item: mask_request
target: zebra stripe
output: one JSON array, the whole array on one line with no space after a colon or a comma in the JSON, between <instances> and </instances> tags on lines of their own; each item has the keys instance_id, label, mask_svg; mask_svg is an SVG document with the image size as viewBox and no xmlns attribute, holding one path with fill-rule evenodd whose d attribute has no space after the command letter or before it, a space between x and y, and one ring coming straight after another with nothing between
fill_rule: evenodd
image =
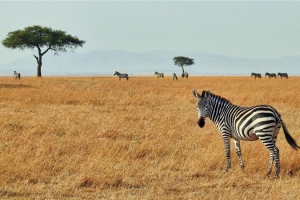
<instances>
[{"instance_id":1,"label":"zebra stripe","mask_svg":"<svg viewBox=\"0 0 300 200\"><path fill-rule=\"evenodd\" d=\"M114 76L116 75L120 78L118 79L121 80L121 78L126 78L128 80L129 79L128 74L124 73L126 74L122 74L117 71L115 71Z\"/></svg>"},{"instance_id":2,"label":"zebra stripe","mask_svg":"<svg viewBox=\"0 0 300 200\"><path fill-rule=\"evenodd\" d=\"M252 71L251 78L253 75L255 79L258 78L262 79L261 78L261 74L259 73L253 73Z\"/></svg>"},{"instance_id":3,"label":"zebra stripe","mask_svg":"<svg viewBox=\"0 0 300 200\"><path fill-rule=\"evenodd\" d=\"M155 72L154 76L155 75L157 75L157 78L161 77L164 78L164 74L162 73Z\"/></svg>"},{"instance_id":4,"label":"zebra stripe","mask_svg":"<svg viewBox=\"0 0 300 200\"><path fill-rule=\"evenodd\" d=\"M278 72L277 76L280 76L282 80L282 77L284 77L288 79L288 74L286 73L282 73Z\"/></svg>"},{"instance_id":5,"label":"zebra stripe","mask_svg":"<svg viewBox=\"0 0 300 200\"><path fill-rule=\"evenodd\" d=\"M176 74L177 73L173 73L172 77L174 78L172 79L177 81L178 78Z\"/></svg>"},{"instance_id":6,"label":"zebra stripe","mask_svg":"<svg viewBox=\"0 0 300 200\"><path fill-rule=\"evenodd\" d=\"M15 70L14 73L15 79L19 79L20 81L21 75L21 74L16 72Z\"/></svg>"},{"instance_id":7,"label":"zebra stripe","mask_svg":"<svg viewBox=\"0 0 300 200\"><path fill-rule=\"evenodd\" d=\"M268 72L264 75L266 76L264 77L269 76L269 78L274 77L276 80L276 74L274 73L268 73Z\"/></svg>"},{"instance_id":8,"label":"zebra stripe","mask_svg":"<svg viewBox=\"0 0 300 200\"><path fill-rule=\"evenodd\" d=\"M185 73L182 73L181 77L182 76L183 79L184 77L188 78L189 74L187 72L183 72Z\"/></svg>"},{"instance_id":9,"label":"zebra stripe","mask_svg":"<svg viewBox=\"0 0 300 200\"><path fill-rule=\"evenodd\" d=\"M271 174L273 162L274 160L276 170L275 177L278 177L280 170L279 150L276 146L276 141L278 133L281 127L283 127L283 131L286 139L289 144L293 149L297 150L300 148L289 133L278 111L274 108L268 105L260 105L249 107L241 107L233 104L228 100L217 95L213 94L208 91L203 91L201 96L196 90L192 90L193 94L198 99L196 106L198 114L198 125L202 128L205 124L205 118L207 117L211 119L220 131L225 145L226 157L227 164L226 171L227 171L231 168L230 149L230 139L233 139L235 146L236 153L238 157L241 168L244 169L244 163L242 157L240 145L240 140L252 141L260 139L270 152L270 159L267 171L267 175Z\"/></svg>"}]
</instances>

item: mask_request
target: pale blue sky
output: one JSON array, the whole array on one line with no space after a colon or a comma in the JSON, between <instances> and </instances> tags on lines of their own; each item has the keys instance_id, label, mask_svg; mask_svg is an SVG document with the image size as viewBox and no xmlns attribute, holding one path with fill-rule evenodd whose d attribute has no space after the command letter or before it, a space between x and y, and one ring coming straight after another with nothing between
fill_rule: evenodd
<instances>
[{"instance_id":1,"label":"pale blue sky","mask_svg":"<svg viewBox=\"0 0 300 200\"><path fill-rule=\"evenodd\" d=\"M23 2L17 1L0 1L0 42L6 37L8 32L17 30L33 25L40 25L62 30L87 42L83 47L75 50L77 52L88 52L92 50L117 49L138 52L157 50L188 50L248 58L252 57L275 58L290 55L300 55L300 2L250 1L245 2L231 1L131 1L50 1L43 2L35 1L27 1ZM1 43L0 48L0 65L32 54L36 54L36 50L29 50L23 51L6 49Z\"/></svg>"}]
</instances>

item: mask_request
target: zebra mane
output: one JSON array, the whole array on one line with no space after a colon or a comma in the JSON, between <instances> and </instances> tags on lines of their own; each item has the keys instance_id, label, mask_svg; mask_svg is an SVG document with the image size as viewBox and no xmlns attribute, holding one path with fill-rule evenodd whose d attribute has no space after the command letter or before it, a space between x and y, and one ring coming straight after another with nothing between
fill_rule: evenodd
<instances>
[{"instance_id":1,"label":"zebra mane","mask_svg":"<svg viewBox=\"0 0 300 200\"><path fill-rule=\"evenodd\" d=\"M221 99L227 103L233 104L229 101L229 100L223 97L217 95L213 95L215 96L220 99Z\"/></svg>"},{"instance_id":2,"label":"zebra mane","mask_svg":"<svg viewBox=\"0 0 300 200\"><path fill-rule=\"evenodd\" d=\"M225 98L218 95L212 93L208 91L205 91L205 89L202 93L202 97L204 97L205 93L207 93L208 92L210 96L216 99L220 99L225 102L228 103L232 104L229 100Z\"/></svg>"}]
</instances>

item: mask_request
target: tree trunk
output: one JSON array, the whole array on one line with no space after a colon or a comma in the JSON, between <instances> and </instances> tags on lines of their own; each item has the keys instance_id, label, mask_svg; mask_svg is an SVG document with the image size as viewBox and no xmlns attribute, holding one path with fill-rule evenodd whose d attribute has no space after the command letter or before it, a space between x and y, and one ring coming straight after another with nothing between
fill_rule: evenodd
<instances>
[{"instance_id":1,"label":"tree trunk","mask_svg":"<svg viewBox=\"0 0 300 200\"><path fill-rule=\"evenodd\" d=\"M37 70L37 77L41 77L42 76L41 71L42 63L38 63Z\"/></svg>"},{"instance_id":2,"label":"tree trunk","mask_svg":"<svg viewBox=\"0 0 300 200\"><path fill-rule=\"evenodd\" d=\"M183 66L181 66L182 68L182 72L181 76L183 79L185 75L184 74L184 70Z\"/></svg>"},{"instance_id":3,"label":"tree trunk","mask_svg":"<svg viewBox=\"0 0 300 200\"><path fill-rule=\"evenodd\" d=\"M184 74L184 70L183 66L181 66L182 68L182 72L183 70L182 74Z\"/></svg>"},{"instance_id":4,"label":"tree trunk","mask_svg":"<svg viewBox=\"0 0 300 200\"><path fill-rule=\"evenodd\" d=\"M37 65L37 77L41 77L42 76L41 72L42 62L42 57L43 53L42 55L41 51L39 47L38 48L39 57L38 57L34 55L35 59L36 57Z\"/></svg>"}]
</instances>

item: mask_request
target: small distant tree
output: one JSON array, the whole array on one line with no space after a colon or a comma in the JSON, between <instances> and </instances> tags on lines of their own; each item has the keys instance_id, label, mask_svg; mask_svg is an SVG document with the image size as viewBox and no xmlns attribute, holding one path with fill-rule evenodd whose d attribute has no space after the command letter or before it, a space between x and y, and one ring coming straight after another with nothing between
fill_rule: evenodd
<instances>
[{"instance_id":1,"label":"small distant tree","mask_svg":"<svg viewBox=\"0 0 300 200\"><path fill-rule=\"evenodd\" d=\"M189 66L194 64L194 59L193 59L186 57L180 56L175 57L173 58L174 64L182 68L182 73L183 75L185 71L184 70L184 66Z\"/></svg>"},{"instance_id":2,"label":"small distant tree","mask_svg":"<svg viewBox=\"0 0 300 200\"><path fill-rule=\"evenodd\" d=\"M63 31L59 30L52 30L51 28L38 26L31 26L27 27L23 30L19 30L8 33L7 37L2 41L3 46L7 48L24 50L25 49L38 49L38 56L34 55L37 62L37 76L40 77L42 76L41 70L42 64L42 56L46 54L50 50L54 51L56 55L59 52L66 52L68 48L73 50L78 47L82 47L85 42L86 41L80 40L75 36L72 36ZM44 48L44 50L41 49Z\"/></svg>"}]
</instances>

